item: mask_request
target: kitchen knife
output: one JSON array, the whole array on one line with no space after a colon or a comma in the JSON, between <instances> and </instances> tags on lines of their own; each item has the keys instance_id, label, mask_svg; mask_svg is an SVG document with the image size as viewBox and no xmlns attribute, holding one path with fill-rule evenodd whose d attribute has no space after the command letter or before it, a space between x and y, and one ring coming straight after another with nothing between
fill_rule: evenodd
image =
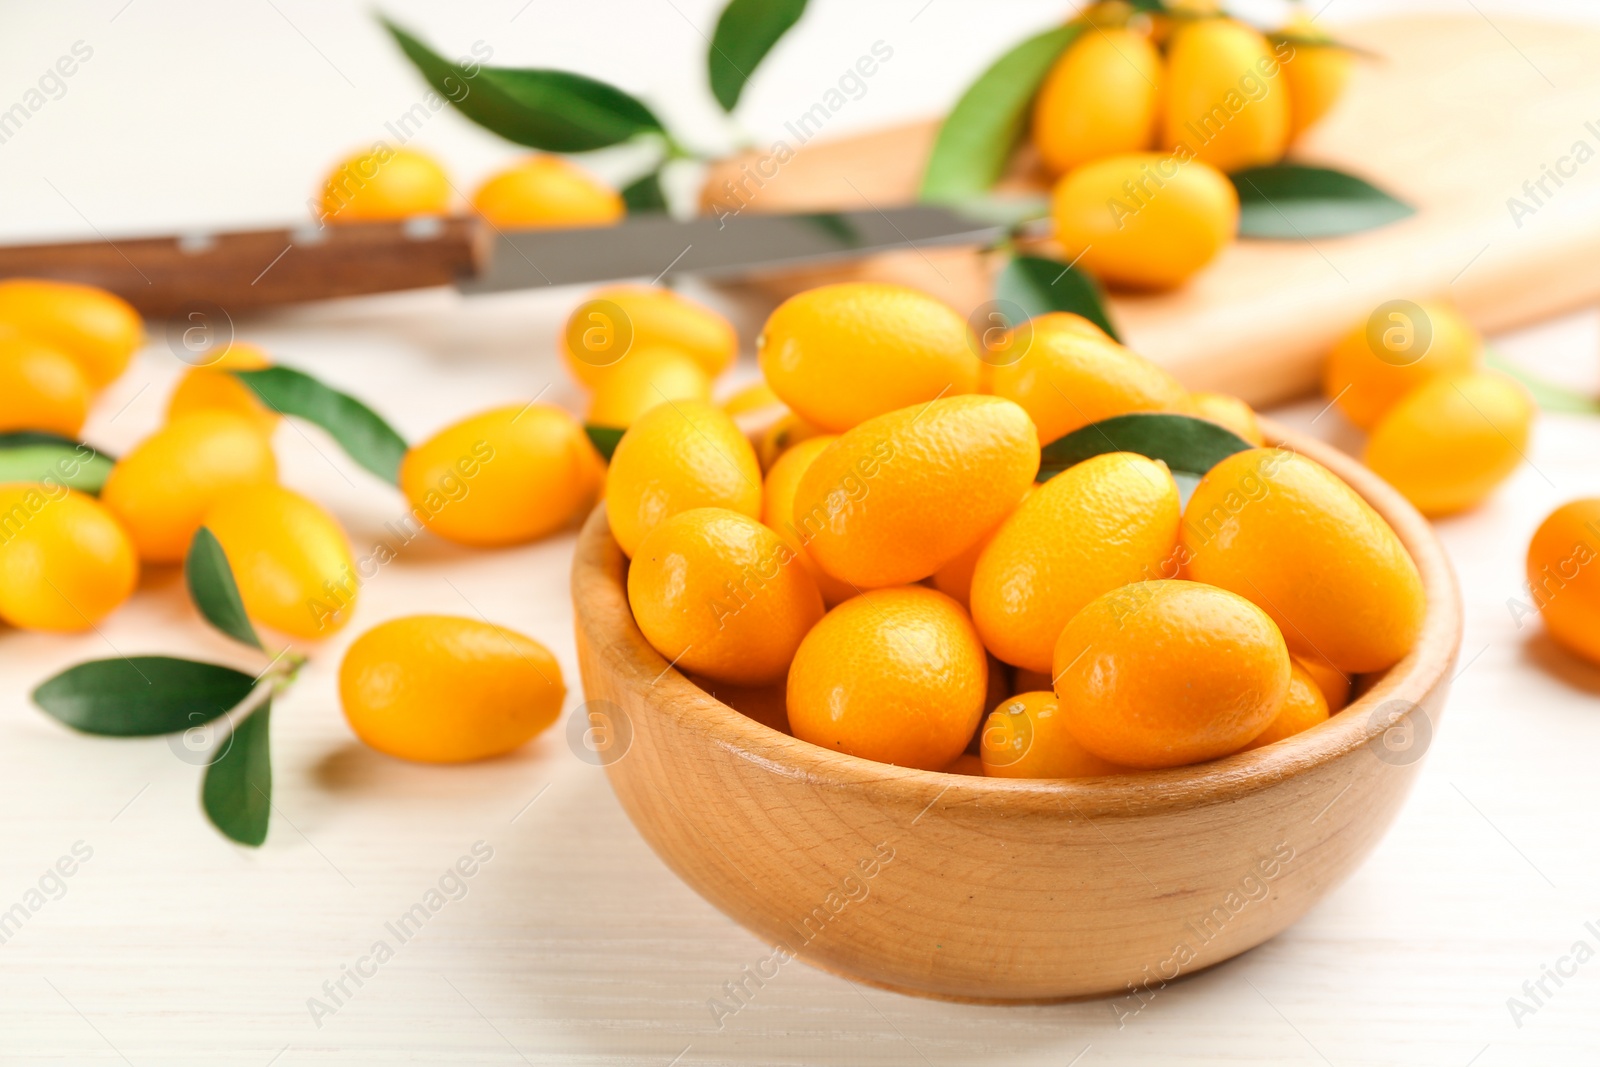
<instances>
[{"instance_id":1,"label":"kitchen knife","mask_svg":"<svg viewBox=\"0 0 1600 1067\"><path fill-rule=\"evenodd\" d=\"M164 317L213 306L233 312L297 302L453 284L468 294L635 278L658 280L675 275L732 276L851 259L887 251L988 244L1004 236L1009 224L971 217L941 206L915 205L888 209L809 214L737 214L678 221L663 215L637 215L610 227L502 231L474 217L420 217L400 222L354 223L286 229L0 247L0 277L50 277L96 285L123 296L145 315Z\"/></svg>"}]
</instances>

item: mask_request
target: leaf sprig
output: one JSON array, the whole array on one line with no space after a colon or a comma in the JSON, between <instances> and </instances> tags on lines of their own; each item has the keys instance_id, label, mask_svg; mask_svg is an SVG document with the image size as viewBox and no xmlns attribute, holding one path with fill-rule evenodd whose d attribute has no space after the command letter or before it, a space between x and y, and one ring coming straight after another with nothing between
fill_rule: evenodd
<instances>
[{"instance_id":1,"label":"leaf sprig","mask_svg":"<svg viewBox=\"0 0 1600 1067\"><path fill-rule=\"evenodd\" d=\"M625 432L625 428L590 424L586 424L584 428L588 438L602 458L609 462L613 454Z\"/></svg>"},{"instance_id":2,"label":"leaf sprig","mask_svg":"<svg viewBox=\"0 0 1600 1067\"><path fill-rule=\"evenodd\" d=\"M265 842L271 808L270 717L272 700L292 685L307 658L285 648L253 676L230 666L169 656L140 656L90 661L66 669L39 685L32 694L36 705L76 731L105 736L138 737L175 734L204 727L226 716L231 728L212 748L201 791L202 807L213 824L232 840L254 847ZM307 420L327 431L355 462L394 485L407 445L399 433L367 405L300 370L276 366L230 372L275 412ZM185 560L186 591L201 617L223 635L262 654L268 650L249 618L225 550L212 531L202 526L193 536ZM65 483L88 492L97 491L114 461L86 445L45 434L0 434L0 481L15 475L37 481L45 467L60 472L69 458L78 464L77 481L62 476Z\"/></svg>"},{"instance_id":3,"label":"leaf sprig","mask_svg":"<svg viewBox=\"0 0 1600 1067\"><path fill-rule=\"evenodd\" d=\"M0 432L0 483L21 481L55 483L96 496L109 476L115 458L85 443L52 433L33 431Z\"/></svg>"},{"instance_id":4,"label":"leaf sprig","mask_svg":"<svg viewBox=\"0 0 1600 1067\"><path fill-rule=\"evenodd\" d=\"M38 685L32 700L47 713L79 732L116 737L142 737L175 734L203 727L227 716L232 728L214 744L202 782L201 799L206 816L227 838L255 848L266 840L271 809L270 715L272 699L292 685L306 657L285 649L256 676L225 665L167 656L141 656L91 661L73 666ZM221 633L262 653L266 650L247 615L224 550L214 534L203 526L192 539L185 564L187 590L200 615Z\"/></svg>"},{"instance_id":5,"label":"leaf sprig","mask_svg":"<svg viewBox=\"0 0 1600 1067\"><path fill-rule=\"evenodd\" d=\"M475 72L434 52L413 35L386 18L380 21L431 87L451 102L465 117L516 144L547 151L567 153L585 152L620 144L642 133L665 133L663 124L643 102L612 85L577 73L552 69L479 67Z\"/></svg>"},{"instance_id":6,"label":"leaf sprig","mask_svg":"<svg viewBox=\"0 0 1600 1067\"><path fill-rule=\"evenodd\" d=\"M732 112L738 103L752 73L781 38L799 21L806 8L806 0L730 0L720 15L708 49L708 80L712 93L725 112Z\"/></svg>"},{"instance_id":7,"label":"leaf sprig","mask_svg":"<svg viewBox=\"0 0 1600 1067\"><path fill-rule=\"evenodd\" d=\"M1122 340L1105 307L1103 290L1091 276L1075 266L1047 257L1017 254L1008 261L996 280L996 297L1017 305L1029 319L1051 312L1068 312L1079 315L1101 328L1114 340Z\"/></svg>"},{"instance_id":8,"label":"leaf sprig","mask_svg":"<svg viewBox=\"0 0 1600 1067\"><path fill-rule=\"evenodd\" d=\"M360 400L329 386L305 372L281 365L259 369L230 371L234 377L253 391L262 402L278 413L301 418L324 429L355 462L390 484L397 484L399 467L407 449L407 443L391 425Z\"/></svg>"},{"instance_id":9,"label":"leaf sprig","mask_svg":"<svg viewBox=\"0 0 1600 1067\"><path fill-rule=\"evenodd\" d=\"M1339 236L1377 228L1414 214L1416 208L1358 177L1330 168L1284 162L1237 171L1229 176L1238 193L1240 204L1239 235L1245 237L1298 240L1315 237Z\"/></svg>"},{"instance_id":10,"label":"leaf sprig","mask_svg":"<svg viewBox=\"0 0 1600 1067\"><path fill-rule=\"evenodd\" d=\"M515 144L556 153L585 153L637 140L655 140L660 148L657 160L621 191L629 212L661 212L669 207L660 179L664 167L674 159L711 157L690 150L646 103L612 84L577 72L545 68L467 67L443 57L390 19L380 16L380 22L429 85L468 119ZM719 17L706 55L707 88L725 113L733 112L757 67L804 14L808 0L729 0Z\"/></svg>"},{"instance_id":11,"label":"leaf sprig","mask_svg":"<svg viewBox=\"0 0 1600 1067\"><path fill-rule=\"evenodd\" d=\"M1185 415L1165 413L1134 413L1116 416L1079 428L1044 446L1037 480L1042 482L1087 459L1111 452L1133 452L1165 463L1179 485L1182 502L1186 502L1200 478L1225 457L1255 447L1226 428L1206 420Z\"/></svg>"},{"instance_id":12,"label":"leaf sprig","mask_svg":"<svg viewBox=\"0 0 1600 1067\"><path fill-rule=\"evenodd\" d=\"M1487 349L1484 362L1486 366L1508 376L1523 386L1542 411L1557 413L1591 415L1600 415L1600 398L1543 379L1525 370L1499 353Z\"/></svg>"},{"instance_id":13,"label":"leaf sprig","mask_svg":"<svg viewBox=\"0 0 1600 1067\"><path fill-rule=\"evenodd\" d=\"M1076 22L1037 34L1014 47L983 72L963 94L941 126L921 184L920 198L929 202L958 203L983 196L1000 178L1024 131L1028 112L1043 80L1060 55L1083 32L1083 24Z\"/></svg>"}]
</instances>

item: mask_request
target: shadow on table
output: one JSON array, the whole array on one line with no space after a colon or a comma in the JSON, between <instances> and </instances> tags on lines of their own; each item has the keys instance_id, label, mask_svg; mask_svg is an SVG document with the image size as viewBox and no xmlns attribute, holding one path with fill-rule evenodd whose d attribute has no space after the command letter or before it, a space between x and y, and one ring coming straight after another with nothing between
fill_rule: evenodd
<instances>
[{"instance_id":1,"label":"shadow on table","mask_svg":"<svg viewBox=\"0 0 1600 1067\"><path fill-rule=\"evenodd\" d=\"M489 547L462 544L447 539L426 528L408 512L397 509L393 517L359 515L346 519L347 533L360 559L373 561L381 569L397 561L405 565L453 564L480 562L486 559L485 551L504 551L536 547L564 538L574 538L593 506L592 502L580 510L568 524L533 541Z\"/></svg>"},{"instance_id":2,"label":"shadow on table","mask_svg":"<svg viewBox=\"0 0 1600 1067\"><path fill-rule=\"evenodd\" d=\"M383 789L409 776L409 768L400 761L377 752L358 741L350 740L333 749L310 766L310 777L323 789L334 793Z\"/></svg>"},{"instance_id":3,"label":"shadow on table","mask_svg":"<svg viewBox=\"0 0 1600 1067\"><path fill-rule=\"evenodd\" d=\"M1600 696L1600 668L1589 663L1555 642L1545 631L1541 630L1522 643L1523 657L1532 665L1575 689Z\"/></svg>"},{"instance_id":4,"label":"shadow on table","mask_svg":"<svg viewBox=\"0 0 1600 1067\"><path fill-rule=\"evenodd\" d=\"M428 788L454 787L472 793L492 794L500 789L506 775L520 776L523 768L532 769L559 756L560 736L552 737L553 727L520 748L504 755L466 763L448 764L416 762L386 755L354 739L344 741L310 765L309 776L318 787L329 793L417 794L420 779L432 783Z\"/></svg>"},{"instance_id":5,"label":"shadow on table","mask_svg":"<svg viewBox=\"0 0 1600 1067\"><path fill-rule=\"evenodd\" d=\"M418 777L458 772L460 768L450 765L427 764L407 761L381 753L356 740L349 740L332 749L309 767L309 774L318 787L330 793L345 794L357 793L379 795L416 793Z\"/></svg>"}]
</instances>

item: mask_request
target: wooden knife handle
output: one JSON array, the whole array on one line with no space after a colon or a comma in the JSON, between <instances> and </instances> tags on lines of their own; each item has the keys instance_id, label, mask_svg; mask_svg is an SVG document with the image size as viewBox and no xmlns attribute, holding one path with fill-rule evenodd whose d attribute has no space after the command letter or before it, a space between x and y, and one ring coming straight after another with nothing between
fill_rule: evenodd
<instances>
[{"instance_id":1,"label":"wooden knife handle","mask_svg":"<svg viewBox=\"0 0 1600 1067\"><path fill-rule=\"evenodd\" d=\"M0 277L50 278L97 285L124 297L146 316L167 318L211 303L231 313L274 305L450 284L479 272L489 247L484 227L471 217L421 217L398 222L371 222L166 238L108 239L75 243L0 247Z\"/></svg>"}]
</instances>

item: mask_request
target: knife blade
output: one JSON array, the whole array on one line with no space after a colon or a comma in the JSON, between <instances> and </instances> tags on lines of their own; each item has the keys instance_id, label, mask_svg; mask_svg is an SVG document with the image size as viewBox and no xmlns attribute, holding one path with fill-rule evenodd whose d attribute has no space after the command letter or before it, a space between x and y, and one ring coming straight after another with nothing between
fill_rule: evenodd
<instances>
[{"instance_id":1,"label":"knife blade","mask_svg":"<svg viewBox=\"0 0 1600 1067\"><path fill-rule=\"evenodd\" d=\"M604 229L497 232L484 270L457 283L463 292L476 293L637 277L660 279L676 275L728 277L856 258L880 252L954 245L983 245L998 239L1006 229L1000 224L973 219L941 206L917 205L885 210L784 214L747 214L676 221L662 216L644 216Z\"/></svg>"},{"instance_id":2,"label":"knife blade","mask_svg":"<svg viewBox=\"0 0 1600 1067\"><path fill-rule=\"evenodd\" d=\"M787 214L744 214L676 220L660 215L632 216L614 227L501 231L474 217L421 217L398 222L380 222L0 247L0 277L42 277L92 284L122 295L145 315L179 318L197 309L237 312L308 301L453 284L466 294L638 278L661 280L674 275L731 276L851 259L888 251L991 243L1006 234L1007 222L974 217L945 207L921 204L880 210Z\"/></svg>"}]
</instances>

